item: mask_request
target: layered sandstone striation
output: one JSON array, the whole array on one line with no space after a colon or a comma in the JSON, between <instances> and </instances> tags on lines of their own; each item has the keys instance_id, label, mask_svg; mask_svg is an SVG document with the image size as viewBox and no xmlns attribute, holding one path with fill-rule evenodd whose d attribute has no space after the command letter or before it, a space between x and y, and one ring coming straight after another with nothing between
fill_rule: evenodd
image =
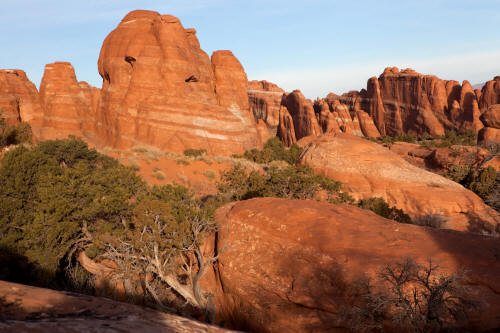
<instances>
[{"instance_id":1,"label":"layered sandstone striation","mask_svg":"<svg viewBox=\"0 0 500 333\"><path fill-rule=\"evenodd\" d=\"M147 145L180 153L187 148L204 148L211 154L232 154L260 146L260 141L255 122L249 112L245 73L237 59L228 51L215 52L211 59L200 47L194 29L185 29L176 17L149 11L140 10L129 13L104 41L98 62L99 72L103 79L100 103L97 114L97 132L105 144L123 149L134 145Z\"/></svg>"},{"instance_id":2,"label":"layered sandstone striation","mask_svg":"<svg viewBox=\"0 0 500 333\"><path fill-rule=\"evenodd\" d=\"M225 250L216 264L216 272L214 280L219 289L213 291L219 296L214 298L221 312L239 311L244 322L251 323L254 331L285 332L330 331L333 326L340 330L346 324L338 318L343 306L349 306L357 281L367 275L375 286L380 282L378 273L385 267L410 256L424 266L431 258L434 263L438 263L442 273L452 274L464 268L468 273L465 282L472 298L480 302L481 306L468 321L468 330L486 331L500 327L500 294L498 288L500 284L500 242L490 237L447 230L441 230L400 223L382 218L371 212L347 205L336 205L308 200L291 200L272 198L258 198L230 204L219 209L215 215L220 226L216 246L217 251Z\"/></svg>"},{"instance_id":3,"label":"layered sandstone striation","mask_svg":"<svg viewBox=\"0 0 500 333\"><path fill-rule=\"evenodd\" d=\"M0 70L0 109L2 116L8 123L13 124L23 121L31 124L34 133L37 134L40 129L43 110L38 92L36 86L29 80L24 71L15 69Z\"/></svg>"},{"instance_id":4,"label":"layered sandstone striation","mask_svg":"<svg viewBox=\"0 0 500 333\"><path fill-rule=\"evenodd\" d=\"M346 190L357 199L373 197L381 197L392 206L402 209L414 218L426 214L440 214L448 219L448 227L453 229L475 231L482 224L489 224L492 230L499 230L500 217L498 213L483 203L479 197L459 184L445 178L412 165L399 156L380 145L348 134L339 133L326 135L311 140L306 144L300 162L309 165L318 172L343 183Z\"/></svg>"},{"instance_id":5,"label":"layered sandstone striation","mask_svg":"<svg viewBox=\"0 0 500 333\"><path fill-rule=\"evenodd\" d=\"M73 66L68 62L56 62L45 65L45 70L40 87L40 98L43 108L42 127L38 136L39 140L56 139L60 139L65 138L71 135L88 139L94 138L95 132L95 115L98 99L98 90L85 83L78 83Z\"/></svg>"}]
</instances>

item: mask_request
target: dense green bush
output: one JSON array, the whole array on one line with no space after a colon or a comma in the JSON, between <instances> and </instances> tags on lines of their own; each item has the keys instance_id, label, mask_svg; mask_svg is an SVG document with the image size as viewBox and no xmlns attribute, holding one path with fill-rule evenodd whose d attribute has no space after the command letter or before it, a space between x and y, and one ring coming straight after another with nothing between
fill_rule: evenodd
<instances>
[{"instance_id":1,"label":"dense green bush","mask_svg":"<svg viewBox=\"0 0 500 333\"><path fill-rule=\"evenodd\" d=\"M359 201L358 206L361 208L370 210L383 217L404 223L412 223L411 219L408 215L404 213L404 211L395 207L390 207L386 201L382 198L378 197L371 197L373 198L363 199Z\"/></svg>"},{"instance_id":2,"label":"dense green bush","mask_svg":"<svg viewBox=\"0 0 500 333\"><path fill-rule=\"evenodd\" d=\"M153 273L154 281L144 281L151 296L161 304L157 291L171 288L186 302L199 309L204 309L207 299L197 282L213 262L213 258L205 258L200 249L204 233L215 230L214 211L222 203L215 199L204 203L194 197L192 192L183 187L174 185L148 187L145 183L131 168L121 165L115 160L88 148L87 144L77 139L46 141L32 148L21 146L5 154L0 167L0 234L0 248L5 253L11 253L8 257L0 257L0 263L6 263L11 271L29 265L35 282L40 285L66 288L70 285L88 289L88 275L76 261L76 254L83 250L91 258L99 260L109 259L118 264L119 277L128 286L140 276L145 277ZM162 264L152 259L156 254L160 257Z\"/></svg>"},{"instance_id":3,"label":"dense green bush","mask_svg":"<svg viewBox=\"0 0 500 333\"><path fill-rule=\"evenodd\" d=\"M71 251L84 243L85 234L82 228L103 219L111 223L120 223L121 217L130 215L131 209L129 199L144 190L145 184L136 176L132 170L121 165L117 161L88 148L84 142L73 139L67 140L46 141L31 149L21 146L6 154L2 161L0 169L0 180L2 184L0 188L0 232L3 236L0 241L0 245L27 257L29 261L36 264L48 276L42 277L49 280L53 278L60 267L60 263Z\"/></svg>"},{"instance_id":4,"label":"dense green bush","mask_svg":"<svg viewBox=\"0 0 500 333\"><path fill-rule=\"evenodd\" d=\"M217 185L220 194L225 200L234 201L243 200L258 197L272 197L298 199L313 199L323 191L326 196L326 200L333 202L348 201L353 199L346 195L340 196L341 183L317 174L308 166L302 166L298 167L291 165L284 168L270 167L263 172L255 171L248 173L245 168L240 165L237 165L221 175L221 180Z\"/></svg>"},{"instance_id":5,"label":"dense green bush","mask_svg":"<svg viewBox=\"0 0 500 333\"><path fill-rule=\"evenodd\" d=\"M494 189L497 181L498 183L496 170L490 166L486 168L476 168L469 165L461 166L463 165L453 165L443 175L448 178L463 185L465 187L469 189L484 199L490 196Z\"/></svg>"},{"instance_id":6,"label":"dense green bush","mask_svg":"<svg viewBox=\"0 0 500 333\"><path fill-rule=\"evenodd\" d=\"M2 117L2 113L0 110L0 148L11 145L14 145L24 143L32 143L32 133L31 126L27 123L22 122L18 124L14 125L9 125Z\"/></svg>"},{"instance_id":7,"label":"dense green bush","mask_svg":"<svg viewBox=\"0 0 500 333\"><path fill-rule=\"evenodd\" d=\"M441 137L437 137L432 140L425 141L421 144L426 147L435 147L442 148L449 147L455 145L473 146L477 145L477 134L472 130L468 130L464 132L460 133L450 130L451 131L446 131L445 135Z\"/></svg>"},{"instance_id":8,"label":"dense green bush","mask_svg":"<svg viewBox=\"0 0 500 333\"><path fill-rule=\"evenodd\" d=\"M287 162L289 164L294 165L302 152L302 148L295 144L290 147L291 148L286 148L282 142L277 136L268 140L264 146L262 150L253 149L245 152L243 158L250 160L257 163L265 164L269 163L273 161L279 161L279 160Z\"/></svg>"},{"instance_id":9,"label":"dense green bush","mask_svg":"<svg viewBox=\"0 0 500 333\"><path fill-rule=\"evenodd\" d=\"M186 156L195 158L206 154L206 150L204 149L187 149L182 153Z\"/></svg>"}]
</instances>

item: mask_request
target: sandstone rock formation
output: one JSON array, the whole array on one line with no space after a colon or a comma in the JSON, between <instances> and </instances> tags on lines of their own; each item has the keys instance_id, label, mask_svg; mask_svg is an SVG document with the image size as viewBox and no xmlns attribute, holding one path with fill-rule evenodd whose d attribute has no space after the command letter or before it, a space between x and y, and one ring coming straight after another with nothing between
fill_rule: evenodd
<instances>
[{"instance_id":1,"label":"sandstone rock formation","mask_svg":"<svg viewBox=\"0 0 500 333\"><path fill-rule=\"evenodd\" d=\"M482 113L480 118L482 122L483 122L485 126L499 129L500 127L500 104L494 104L496 105L492 105L483 113Z\"/></svg>"},{"instance_id":2,"label":"sandstone rock formation","mask_svg":"<svg viewBox=\"0 0 500 333\"><path fill-rule=\"evenodd\" d=\"M344 184L345 189L357 198L382 197L391 205L402 209L413 218L428 213L444 215L449 219L448 227L457 230L474 230L477 223L486 223L491 225L493 229L499 230L500 217L498 213L483 203L479 197L459 184L445 178L411 165L402 158L376 143L341 133L321 136L306 144L300 162L307 164L317 171Z\"/></svg>"},{"instance_id":3,"label":"sandstone rock formation","mask_svg":"<svg viewBox=\"0 0 500 333\"><path fill-rule=\"evenodd\" d=\"M67 62L56 62L45 66L45 70L40 87L40 97L43 108L43 112L42 127L38 136L39 140L56 139L61 139L72 135L89 139L94 137L95 131L95 112L97 104L97 92L85 83L81 84L77 80L73 66Z\"/></svg>"},{"instance_id":4,"label":"sandstone rock formation","mask_svg":"<svg viewBox=\"0 0 500 333\"><path fill-rule=\"evenodd\" d=\"M298 89L290 93L284 95L282 100L281 105L286 107L293 121L295 134L294 140L299 140L304 137L312 135L318 136L324 133L347 133L362 137L380 137L380 133L374 123L374 120L366 112L361 109L356 97L346 102L354 105L354 109L350 110L346 104L339 102L340 97L332 93L323 99L318 99L312 104L310 100L306 99ZM277 135L287 144L290 142L289 137L291 129L287 124L279 123ZM288 137L284 138L283 133L287 133Z\"/></svg>"},{"instance_id":5,"label":"sandstone rock formation","mask_svg":"<svg viewBox=\"0 0 500 333\"><path fill-rule=\"evenodd\" d=\"M393 136L408 133L418 135L428 133L434 136L444 135L446 129L458 131L472 130L477 133L484 126L479 119L481 111L494 102L500 94L500 85L493 81L484 86L481 93L474 91L469 82L465 80L461 85L456 81L444 81L432 75L422 75L411 69L400 70L395 67L388 67L378 78L373 77L368 80L366 90L354 91L338 96L332 94L327 97L329 101L336 99L349 106L350 111L364 110L371 116L380 134Z\"/></svg>"},{"instance_id":6,"label":"sandstone rock formation","mask_svg":"<svg viewBox=\"0 0 500 333\"><path fill-rule=\"evenodd\" d=\"M487 146L500 144L500 129L489 127L484 127L478 134L478 143Z\"/></svg>"},{"instance_id":7,"label":"sandstone rock formation","mask_svg":"<svg viewBox=\"0 0 500 333\"><path fill-rule=\"evenodd\" d=\"M219 288L215 299L221 311L239 310L244 322L251 323L255 331L284 332L332 331L343 327L336 315L354 286L352 282L366 274L376 285L380 269L410 256L423 265L431 259L449 275L463 268L469 273L467 283L471 297L481 301L481 307L469 321L469 330L484 331L500 327L500 294L498 288L500 284L500 244L495 238L447 230L440 230L399 223L382 218L369 211L346 205L336 205L306 200L290 200L271 198L258 198L226 205L217 211L217 220L221 226L217 241L216 251L228 246L216 265L216 279Z\"/></svg>"},{"instance_id":8,"label":"sandstone rock formation","mask_svg":"<svg viewBox=\"0 0 500 333\"><path fill-rule=\"evenodd\" d=\"M295 90L284 97L284 104L286 105L287 109L293 120L295 132L295 136L297 140L303 137L313 135L320 135L322 132L317 121L311 100L305 98L303 94L299 90Z\"/></svg>"},{"instance_id":9,"label":"sandstone rock formation","mask_svg":"<svg viewBox=\"0 0 500 333\"><path fill-rule=\"evenodd\" d=\"M2 112L2 116L8 123L13 124L23 121L30 123L35 134L37 134L40 128L42 113L42 108L39 95L35 85L28 79L24 71L15 69L0 70L0 109Z\"/></svg>"},{"instance_id":10,"label":"sandstone rock formation","mask_svg":"<svg viewBox=\"0 0 500 333\"><path fill-rule=\"evenodd\" d=\"M92 113L93 114L95 115L97 111L100 95L101 89L90 85L87 82L83 81L78 82L78 83L87 101L89 101Z\"/></svg>"},{"instance_id":11,"label":"sandstone rock formation","mask_svg":"<svg viewBox=\"0 0 500 333\"><path fill-rule=\"evenodd\" d=\"M466 146L456 145L446 148L428 147L424 147L418 144L403 142L396 142L389 147L388 147L391 151L399 155L412 164L422 168L426 168L436 172L443 172L453 165L473 166L478 167L488 158L489 154L488 150L484 148L473 146Z\"/></svg>"},{"instance_id":12,"label":"sandstone rock formation","mask_svg":"<svg viewBox=\"0 0 500 333\"><path fill-rule=\"evenodd\" d=\"M357 110L356 114L362 133L365 137L370 137L375 138L380 137L380 133L375 125L373 120L366 112L362 110Z\"/></svg>"},{"instance_id":13,"label":"sandstone rock formation","mask_svg":"<svg viewBox=\"0 0 500 333\"><path fill-rule=\"evenodd\" d=\"M284 92L283 90L273 83L266 81L248 81L248 94L250 109L256 120L262 119L273 136L275 136L279 122L279 113Z\"/></svg>"},{"instance_id":14,"label":"sandstone rock formation","mask_svg":"<svg viewBox=\"0 0 500 333\"><path fill-rule=\"evenodd\" d=\"M207 54L201 50L194 29L185 29L177 18L170 15L163 15L150 11L138 10L127 14L116 29L108 35L103 44L98 63L99 71L104 80L97 116L97 133L107 145L122 148L138 145L151 145L163 150L180 152L188 148L204 148L211 154L237 154L260 145L256 124L250 115L246 87L246 75L236 58L229 51L215 52L211 61Z\"/></svg>"},{"instance_id":15,"label":"sandstone rock formation","mask_svg":"<svg viewBox=\"0 0 500 333\"><path fill-rule=\"evenodd\" d=\"M492 105L496 104L500 104L500 76L496 76L493 80L486 82L482 88L479 103L480 108L483 113L487 109Z\"/></svg>"},{"instance_id":16,"label":"sandstone rock formation","mask_svg":"<svg viewBox=\"0 0 500 333\"><path fill-rule=\"evenodd\" d=\"M134 305L113 301L106 298L94 297L73 293L40 288L2 281L0 281L0 331L5 332L72 332L76 333L91 332L176 332L180 333L203 332L229 332L226 330L205 324L186 318L144 308Z\"/></svg>"},{"instance_id":17,"label":"sandstone rock formation","mask_svg":"<svg viewBox=\"0 0 500 333\"><path fill-rule=\"evenodd\" d=\"M279 123L277 131L277 136L283 141L285 145L290 146L296 143L296 138L293 119L288 110L285 106L281 106L279 112Z\"/></svg>"}]
</instances>

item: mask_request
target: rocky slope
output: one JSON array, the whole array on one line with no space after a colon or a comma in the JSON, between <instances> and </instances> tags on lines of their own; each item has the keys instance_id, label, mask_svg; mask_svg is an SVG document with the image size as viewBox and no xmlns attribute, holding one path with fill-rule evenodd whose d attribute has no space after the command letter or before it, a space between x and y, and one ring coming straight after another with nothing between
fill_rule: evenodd
<instances>
[{"instance_id":1,"label":"rocky slope","mask_svg":"<svg viewBox=\"0 0 500 333\"><path fill-rule=\"evenodd\" d=\"M221 311L240 311L245 322L252 323L254 329L272 332L341 331L344 324L339 320L340 308L349 302L355 281L364 276L371 277L374 284L378 283L378 273L384 267L411 255L419 263L425 264L430 259L441 267L443 273L450 274L464 268L468 273L467 285L473 298L481 301L480 309L467 321L468 329L482 331L500 327L500 314L497 310L500 305L500 261L500 243L491 237L446 230L440 230L399 223L379 217L371 212L347 205L334 205L313 201L261 198L230 204L219 209L217 213L217 219L221 226L216 245L218 251L229 245L217 264L215 277L209 285L218 287L216 300Z\"/></svg>"},{"instance_id":2,"label":"rocky slope","mask_svg":"<svg viewBox=\"0 0 500 333\"><path fill-rule=\"evenodd\" d=\"M76 333L85 332L174 332L182 333L186 332L229 332L228 331L185 318L143 308L133 305L114 301L104 298L87 296L79 294L39 288L2 281L0 281L0 332L72 332Z\"/></svg>"},{"instance_id":3,"label":"rocky slope","mask_svg":"<svg viewBox=\"0 0 500 333\"><path fill-rule=\"evenodd\" d=\"M459 230L480 231L481 224L490 224L494 230L500 231L500 215L488 206L476 195L459 184L445 178L412 165L397 155L378 144L350 135L341 133L325 135L317 138L305 138L299 144L304 145L304 151L300 159L300 163L307 164L318 172L343 183L346 190L356 198L381 197L391 205L402 209L413 218L427 214L438 214L448 218L448 228Z\"/></svg>"}]
</instances>

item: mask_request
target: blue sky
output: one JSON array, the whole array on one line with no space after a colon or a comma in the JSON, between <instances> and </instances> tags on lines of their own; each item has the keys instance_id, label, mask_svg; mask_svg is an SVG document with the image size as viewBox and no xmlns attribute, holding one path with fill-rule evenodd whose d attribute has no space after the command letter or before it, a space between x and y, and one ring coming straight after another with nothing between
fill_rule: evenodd
<instances>
[{"instance_id":1,"label":"blue sky","mask_svg":"<svg viewBox=\"0 0 500 333\"><path fill-rule=\"evenodd\" d=\"M25 70L32 81L39 86L45 64L56 61L69 61L74 65L78 78L100 87L101 79L97 71L97 60L103 40L127 12L134 9L148 9L179 17L185 28L196 27L202 48L209 54L217 49L230 49L241 61L250 79L265 79L276 83L286 90L301 89L308 98L324 97L328 92L340 93L365 87L367 78L379 75L386 66L410 67L422 73L436 75L444 79L468 80L473 84L489 80L500 73L500 0L378 0L374 1L298 0L167 0L160 1L104 0L67 1L53 0L0 0L0 68L19 68Z\"/></svg>"}]
</instances>

